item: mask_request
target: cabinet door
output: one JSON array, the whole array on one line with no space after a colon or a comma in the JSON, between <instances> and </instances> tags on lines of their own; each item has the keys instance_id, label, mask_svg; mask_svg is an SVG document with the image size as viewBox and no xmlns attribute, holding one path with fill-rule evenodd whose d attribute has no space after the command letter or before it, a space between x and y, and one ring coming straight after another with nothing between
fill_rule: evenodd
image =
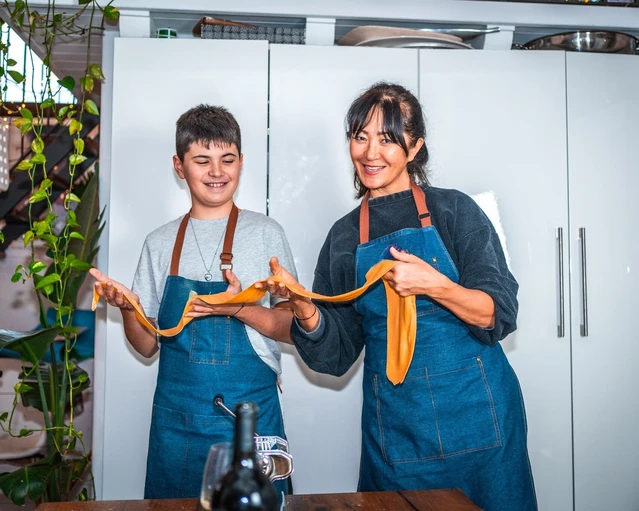
<instances>
[{"instance_id":1,"label":"cabinet door","mask_svg":"<svg viewBox=\"0 0 639 511\"><path fill-rule=\"evenodd\" d=\"M355 207L352 169L344 127L344 118L352 100L377 80L397 81L417 93L417 50L338 47L270 45L269 178L269 212L284 228L291 245L301 283L310 289L319 251L332 224ZM360 429L361 403L361 363L357 363L345 377L338 378L312 373L291 347L283 357L283 400L287 432L296 466L293 482L296 493L354 492L357 484L361 436Z\"/></svg>"},{"instance_id":2,"label":"cabinet door","mask_svg":"<svg viewBox=\"0 0 639 511\"><path fill-rule=\"evenodd\" d=\"M636 125L639 118L639 102L634 85L639 81L639 60L632 56L581 54L567 54L569 176L571 240L571 277L573 338L572 347L573 372L575 511L610 509L626 510L639 509L639 467L638 454L639 408L636 403L639 385L639 337L634 319L639 311L639 238L636 227L639 216L639 148ZM584 300L584 275L587 286Z\"/></svg>"},{"instance_id":3,"label":"cabinet door","mask_svg":"<svg viewBox=\"0 0 639 511\"><path fill-rule=\"evenodd\" d=\"M268 43L253 41L173 40L119 38L115 41L113 91L111 186L111 200L106 211L109 216L108 268L101 268L111 277L130 286L145 236L156 228L186 213L190 207L188 188L176 177L172 164L172 156L175 152L175 123L179 116L189 108L201 103L225 106L235 115L243 131L244 169L236 200L243 208L266 212L266 147L268 76ZM150 419L158 365L140 359L127 343L123 332L121 316L117 309L108 307L106 332L107 347L105 360L95 360L105 373L105 409L96 413L96 420L104 422L103 499L135 499L143 497Z\"/></svg>"},{"instance_id":4,"label":"cabinet door","mask_svg":"<svg viewBox=\"0 0 639 511\"><path fill-rule=\"evenodd\" d=\"M570 369L570 328L566 326L563 337L559 337L559 274L557 229L561 227L567 244L567 199L565 93L565 62L563 53L507 52L439 52L420 50L420 98L426 113L433 185L461 189L471 195L491 191L496 195L513 273L520 284L518 330L501 343L520 380L528 417L528 444L540 509L554 511L572 510L571 406ZM565 320L569 316L566 303ZM563 277L569 278L565 267Z\"/></svg>"}]
</instances>

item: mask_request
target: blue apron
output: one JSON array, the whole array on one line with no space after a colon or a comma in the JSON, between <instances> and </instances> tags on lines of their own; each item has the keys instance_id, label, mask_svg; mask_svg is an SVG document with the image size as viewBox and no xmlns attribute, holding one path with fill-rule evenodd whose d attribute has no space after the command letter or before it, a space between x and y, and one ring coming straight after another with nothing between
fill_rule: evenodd
<instances>
[{"instance_id":1,"label":"blue apron","mask_svg":"<svg viewBox=\"0 0 639 511\"><path fill-rule=\"evenodd\" d=\"M275 435L285 438L280 404L277 392L277 375L254 351L242 322L234 318L225 316L209 316L194 319L175 337L163 338L160 352L157 384L154 397L144 499L199 497L204 467L210 445L221 442L233 442L234 419L214 404L214 398L222 393L226 406L233 410L237 403L243 401L257 402L259 409L257 432L261 435ZM229 285L225 282L203 282L186 279L177 275L182 244L189 214L182 221L174 249L170 275L167 279L157 319L159 329L169 328L177 325L191 290L199 294L214 294L225 291ZM226 239L224 253L229 256L234 228L227 227L227 237L231 232L228 250ZM276 488L287 493L288 481L277 481Z\"/></svg>"},{"instance_id":2,"label":"blue apron","mask_svg":"<svg viewBox=\"0 0 639 511\"><path fill-rule=\"evenodd\" d=\"M359 491L460 488L484 511L525 511L538 509L526 445L527 429L524 406L518 381L500 345L488 346L478 341L463 322L444 308L422 295L417 297L417 336L413 359L404 382L395 387L386 377L387 342L386 301L383 285L379 282L355 302L355 307L363 317L365 347L363 389L362 442ZM454 282L459 282L459 274L436 229L431 225L423 191L414 184L413 193L423 228L407 228L368 242L368 207L364 198L360 221L360 243L356 252L357 287L364 283L366 272L381 259L390 258L389 247L395 245L427 262Z\"/></svg>"}]
</instances>

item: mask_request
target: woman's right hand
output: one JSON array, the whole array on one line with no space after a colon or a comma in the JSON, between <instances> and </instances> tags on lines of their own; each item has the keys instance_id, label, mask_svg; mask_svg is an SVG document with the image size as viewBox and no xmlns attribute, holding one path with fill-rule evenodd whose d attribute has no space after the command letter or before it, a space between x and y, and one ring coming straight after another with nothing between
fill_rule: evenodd
<instances>
[{"instance_id":1,"label":"woman's right hand","mask_svg":"<svg viewBox=\"0 0 639 511\"><path fill-rule=\"evenodd\" d=\"M314 329L317 324L318 316L316 313L316 307L309 298L297 294L291 291L282 283L267 279L266 286L266 290L274 297L288 300L291 308L294 314L306 329L310 326L310 330ZM273 275L280 276L285 282L298 285L302 287L292 274L279 264L277 257L272 257L270 261L270 268Z\"/></svg>"},{"instance_id":2,"label":"woman's right hand","mask_svg":"<svg viewBox=\"0 0 639 511\"><path fill-rule=\"evenodd\" d=\"M109 305L120 308L122 310L128 310L132 311L135 309L125 297L126 296L132 301L139 304L139 297L125 286L118 282L107 277L96 268L92 268L89 272L96 280L95 284L95 288L99 296L103 298Z\"/></svg>"}]
</instances>

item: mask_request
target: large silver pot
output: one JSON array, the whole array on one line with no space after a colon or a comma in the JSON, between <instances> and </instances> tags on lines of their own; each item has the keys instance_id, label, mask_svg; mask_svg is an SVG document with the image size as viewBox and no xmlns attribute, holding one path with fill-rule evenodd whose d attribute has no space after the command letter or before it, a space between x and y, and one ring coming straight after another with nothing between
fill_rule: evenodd
<instances>
[{"instance_id":1,"label":"large silver pot","mask_svg":"<svg viewBox=\"0 0 639 511\"><path fill-rule=\"evenodd\" d=\"M521 45L516 45L516 47L533 50L556 50L586 52L633 54L637 53L637 38L623 33L606 31L591 31L580 31L557 34L542 37Z\"/></svg>"}]
</instances>

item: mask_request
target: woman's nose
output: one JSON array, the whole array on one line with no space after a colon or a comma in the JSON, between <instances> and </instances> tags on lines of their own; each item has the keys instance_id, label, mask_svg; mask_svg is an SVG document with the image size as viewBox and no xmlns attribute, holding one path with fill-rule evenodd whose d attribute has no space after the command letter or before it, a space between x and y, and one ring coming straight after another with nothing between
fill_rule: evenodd
<instances>
[{"instance_id":1,"label":"woman's nose","mask_svg":"<svg viewBox=\"0 0 639 511\"><path fill-rule=\"evenodd\" d=\"M367 147L366 148L365 155L367 159L367 160L372 161L376 159L379 153L377 144L373 143L369 143Z\"/></svg>"}]
</instances>

